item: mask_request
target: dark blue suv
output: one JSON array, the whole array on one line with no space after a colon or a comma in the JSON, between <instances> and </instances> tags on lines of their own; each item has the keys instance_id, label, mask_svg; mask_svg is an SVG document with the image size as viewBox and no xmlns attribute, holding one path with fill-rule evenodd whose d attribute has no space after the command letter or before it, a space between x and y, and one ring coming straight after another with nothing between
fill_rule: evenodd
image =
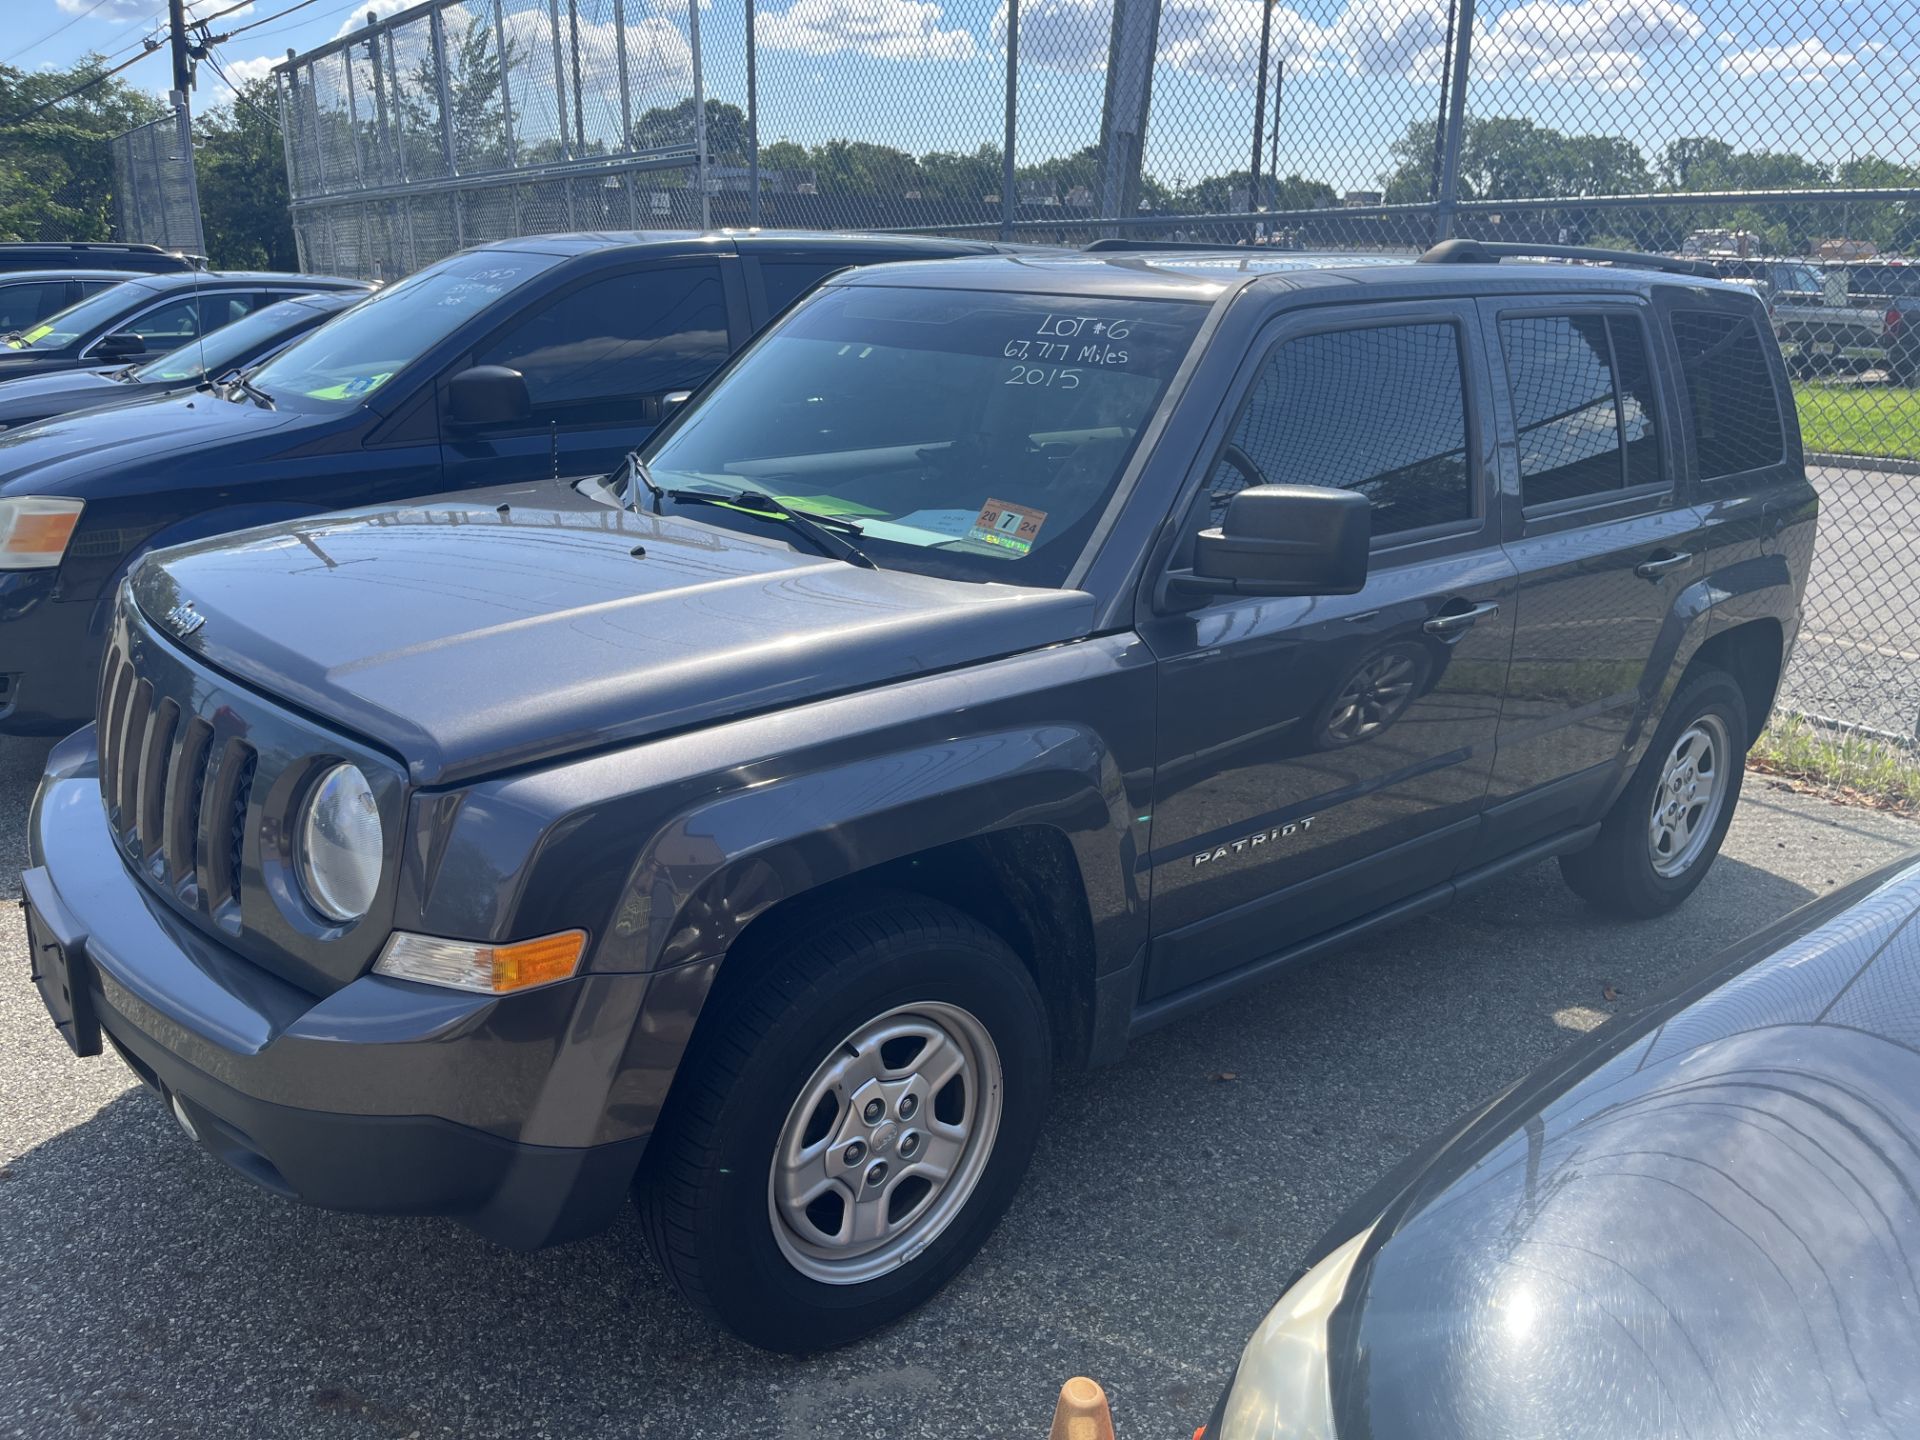
<instances>
[{"instance_id":1,"label":"dark blue suv","mask_svg":"<svg viewBox=\"0 0 1920 1440\"><path fill-rule=\"evenodd\" d=\"M697 386L769 317L831 272L863 264L983 253L1002 247L961 239L761 233L730 235L607 233L529 237L465 251L415 274L289 348L236 386L55 420L0 435L0 732L56 734L92 715L96 672L113 592L135 558L153 548L324 510L549 475L607 472L649 434L676 397Z\"/></svg>"}]
</instances>

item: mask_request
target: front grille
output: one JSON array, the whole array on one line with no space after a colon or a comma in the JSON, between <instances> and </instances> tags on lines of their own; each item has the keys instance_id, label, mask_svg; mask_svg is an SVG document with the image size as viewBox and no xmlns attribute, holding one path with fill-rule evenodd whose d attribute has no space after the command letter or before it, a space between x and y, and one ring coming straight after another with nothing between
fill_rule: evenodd
<instances>
[{"instance_id":1,"label":"front grille","mask_svg":"<svg viewBox=\"0 0 1920 1440\"><path fill-rule=\"evenodd\" d=\"M111 827L128 859L153 881L174 891L181 904L204 913L226 901L239 902L248 810L258 758L251 743L231 736L215 747L212 726L201 715L190 716L183 725L181 703L172 696L156 697L153 682L139 675L125 651L116 645L107 655L103 671L99 725L99 782ZM210 787L222 792L217 806L207 804Z\"/></svg>"},{"instance_id":2,"label":"front grille","mask_svg":"<svg viewBox=\"0 0 1920 1440\"><path fill-rule=\"evenodd\" d=\"M153 629L131 593L122 592L101 677L97 735L99 781L105 815L116 844L133 875L189 923L239 955L314 993L325 994L359 976L373 963L390 923L394 881L389 880L368 918L340 927L306 905L299 890L291 847L292 816L313 777L342 760L355 764L372 784L389 842L388 873L397 871L399 827L406 803L405 779L393 759L345 735L329 732L214 670ZM180 602L169 587L158 587L150 602L162 612Z\"/></svg>"}]
</instances>

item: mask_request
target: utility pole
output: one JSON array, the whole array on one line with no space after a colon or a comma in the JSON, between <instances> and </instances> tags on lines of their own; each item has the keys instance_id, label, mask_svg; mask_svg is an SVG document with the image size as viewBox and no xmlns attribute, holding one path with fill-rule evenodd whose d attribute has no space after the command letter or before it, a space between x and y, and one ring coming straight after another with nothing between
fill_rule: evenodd
<instances>
[{"instance_id":1,"label":"utility pole","mask_svg":"<svg viewBox=\"0 0 1920 1440\"><path fill-rule=\"evenodd\" d=\"M1264 136L1266 89L1269 61L1273 5L1272 0L1266 0L1262 7L1262 21L1256 87L1256 101L1249 173L1248 210L1258 211L1264 208L1260 202L1260 167ZM1256 242L1260 239L1259 222L1255 222L1253 238Z\"/></svg>"},{"instance_id":2,"label":"utility pole","mask_svg":"<svg viewBox=\"0 0 1920 1440\"><path fill-rule=\"evenodd\" d=\"M173 74L172 89L184 95L191 83L190 49L185 10L185 0L168 0Z\"/></svg>"}]
</instances>

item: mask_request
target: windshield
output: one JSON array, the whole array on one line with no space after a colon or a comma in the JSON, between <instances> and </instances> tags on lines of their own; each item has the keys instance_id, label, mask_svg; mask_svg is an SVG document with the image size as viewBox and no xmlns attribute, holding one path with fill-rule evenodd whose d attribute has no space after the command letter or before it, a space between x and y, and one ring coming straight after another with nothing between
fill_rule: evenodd
<instances>
[{"instance_id":1,"label":"windshield","mask_svg":"<svg viewBox=\"0 0 1920 1440\"><path fill-rule=\"evenodd\" d=\"M964 579L1057 587L1073 568L1206 311L1201 303L1054 297L858 286L822 292L769 334L646 456L653 480L663 489L762 490L794 508L853 522L859 547L881 565ZM728 511L702 507L701 519L756 523Z\"/></svg>"},{"instance_id":2,"label":"windshield","mask_svg":"<svg viewBox=\"0 0 1920 1440\"><path fill-rule=\"evenodd\" d=\"M194 382L209 374L218 377L236 366L246 364L303 321L310 323L322 312L297 300L270 305L140 366L132 374L141 382Z\"/></svg>"},{"instance_id":3,"label":"windshield","mask_svg":"<svg viewBox=\"0 0 1920 1440\"><path fill-rule=\"evenodd\" d=\"M6 343L13 350L47 351L64 349L118 319L147 294L139 287L113 286L46 319Z\"/></svg>"},{"instance_id":4,"label":"windshield","mask_svg":"<svg viewBox=\"0 0 1920 1440\"><path fill-rule=\"evenodd\" d=\"M260 369L252 380L276 399L314 402L313 408L347 407L361 402L466 321L495 303L530 277L554 265L560 257L504 251L484 251L458 255L422 271L381 292L295 343Z\"/></svg>"}]
</instances>

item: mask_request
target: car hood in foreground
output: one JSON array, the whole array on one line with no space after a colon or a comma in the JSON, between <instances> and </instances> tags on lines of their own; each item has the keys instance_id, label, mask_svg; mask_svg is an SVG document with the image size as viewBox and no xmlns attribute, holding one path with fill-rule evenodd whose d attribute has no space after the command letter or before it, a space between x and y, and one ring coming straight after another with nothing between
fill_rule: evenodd
<instances>
[{"instance_id":1,"label":"car hood in foreground","mask_svg":"<svg viewBox=\"0 0 1920 1440\"><path fill-rule=\"evenodd\" d=\"M1342 1439L1804 1435L1893 1436L1920 1433L1920 1049L1920 870L1910 860L1855 889L1842 909L1829 899L1802 911L1700 995L1591 1036L1572 1071L1528 1097L1525 1082L1498 1126L1472 1126L1420 1167L1383 1214L1376 1248L1354 1273L1333 1325L1333 1386Z\"/></svg>"},{"instance_id":2,"label":"car hood in foreground","mask_svg":"<svg viewBox=\"0 0 1920 1440\"><path fill-rule=\"evenodd\" d=\"M136 603L161 633L234 678L398 753L418 784L437 784L1083 636L1094 612L1089 595L951 581L857 566L676 514L649 516L612 508L550 481L296 521L156 553L134 573ZM188 601L201 623L169 624L166 617Z\"/></svg>"}]
</instances>

